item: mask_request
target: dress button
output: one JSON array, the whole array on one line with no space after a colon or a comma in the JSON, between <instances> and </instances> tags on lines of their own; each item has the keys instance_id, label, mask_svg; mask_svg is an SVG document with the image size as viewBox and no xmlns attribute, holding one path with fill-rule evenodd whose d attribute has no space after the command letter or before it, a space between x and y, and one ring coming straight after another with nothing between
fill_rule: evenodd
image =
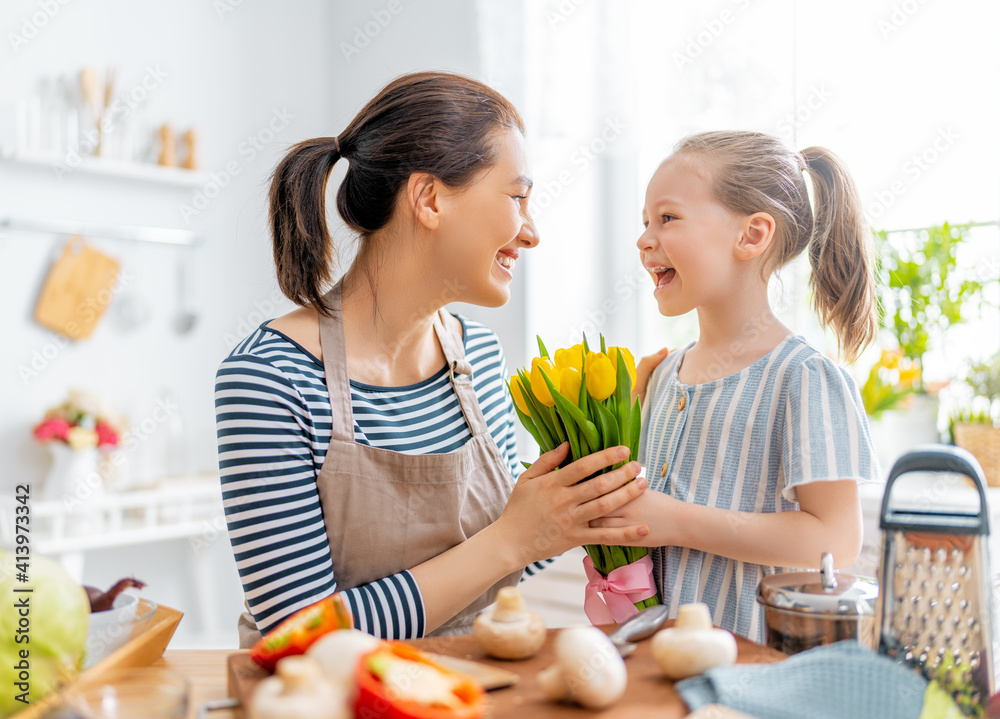
<instances>
[{"instance_id":1,"label":"dress button","mask_svg":"<svg viewBox=\"0 0 1000 719\"><path fill-rule=\"evenodd\" d=\"M680 400L679 398L678 409L679 411L683 411L686 405L686 396L681 396Z\"/></svg>"},{"instance_id":2,"label":"dress button","mask_svg":"<svg viewBox=\"0 0 1000 719\"><path fill-rule=\"evenodd\" d=\"M661 478L666 476L668 472L668 462L665 462L662 466L660 473Z\"/></svg>"}]
</instances>

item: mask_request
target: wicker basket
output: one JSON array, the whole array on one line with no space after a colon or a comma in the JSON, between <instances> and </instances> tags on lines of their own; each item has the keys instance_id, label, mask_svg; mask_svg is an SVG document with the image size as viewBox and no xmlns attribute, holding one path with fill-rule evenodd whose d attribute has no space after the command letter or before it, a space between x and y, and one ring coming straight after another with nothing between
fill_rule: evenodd
<instances>
[{"instance_id":1,"label":"wicker basket","mask_svg":"<svg viewBox=\"0 0 1000 719\"><path fill-rule=\"evenodd\" d=\"M994 487L1000 487L1000 428L988 424L972 423L955 423L954 428L955 444L970 452L982 466L983 472L989 486Z\"/></svg>"}]
</instances>

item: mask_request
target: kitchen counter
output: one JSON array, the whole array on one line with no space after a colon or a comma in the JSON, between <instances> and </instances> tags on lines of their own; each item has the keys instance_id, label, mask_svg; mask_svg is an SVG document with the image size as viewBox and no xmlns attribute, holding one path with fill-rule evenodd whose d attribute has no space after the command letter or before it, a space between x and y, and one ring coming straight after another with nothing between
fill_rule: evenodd
<instances>
[{"instance_id":1,"label":"kitchen counter","mask_svg":"<svg viewBox=\"0 0 1000 719\"><path fill-rule=\"evenodd\" d=\"M546 645L536 657L518 663L486 659L473 636L440 637L417 640L410 643L430 651L490 664L519 674L522 678L514 686L490 692L493 718L518 717L565 717L569 719L587 719L591 717L639 719L644 716L655 716L659 719L679 719L689 715L685 706L669 681L661 677L652 659L649 641L641 642L638 649L626 662L629 673L629 688L625 697L617 704L601 712L595 712L564 704L553 704L542 699L535 680L538 671L553 662L552 631ZM207 702L229 698L227 662L232 652L228 650L169 650L152 666L172 669L186 676L191 683L189 718L195 719L198 707ZM738 663L767 663L782 660L784 655L738 636ZM241 710L228 709L210 712L206 719L244 719ZM262 674L245 661L244 666L252 667L242 675Z\"/></svg>"}]
</instances>

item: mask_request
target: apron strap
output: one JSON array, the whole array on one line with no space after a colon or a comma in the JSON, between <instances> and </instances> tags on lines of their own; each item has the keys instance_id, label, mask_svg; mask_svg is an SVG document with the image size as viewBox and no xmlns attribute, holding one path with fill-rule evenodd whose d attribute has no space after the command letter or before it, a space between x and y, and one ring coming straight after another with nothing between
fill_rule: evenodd
<instances>
[{"instance_id":1,"label":"apron strap","mask_svg":"<svg viewBox=\"0 0 1000 719\"><path fill-rule=\"evenodd\" d=\"M319 316L320 337L327 387L331 405L331 440L354 442L354 427L349 378L342 318L341 283L339 281L324 297L335 317ZM463 414L473 436L488 433L488 428L472 384L472 367L465 356L464 342L456 325L458 321L442 308L433 319L433 326L448 364L451 382L457 396Z\"/></svg>"},{"instance_id":2,"label":"apron strap","mask_svg":"<svg viewBox=\"0 0 1000 719\"><path fill-rule=\"evenodd\" d=\"M472 367L465 356L464 341L458 328L461 323L442 308L434 318L434 327L449 367L450 378L462 411L473 437L488 434L488 428L472 383Z\"/></svg>"},{"instance_id":3,"label":"apron strap","mask_svg":"<svg viewBox=\"0 0 1000 719\"><path fill-rule=\"evenodd\" d=\"M330 317L320 314L319 319L320 337L327 388L331 405L331 440L354 442L354 427L348 369L342 317L341 284L339 281L323 298L335 317Z\"/></svg>"}]
</instances>

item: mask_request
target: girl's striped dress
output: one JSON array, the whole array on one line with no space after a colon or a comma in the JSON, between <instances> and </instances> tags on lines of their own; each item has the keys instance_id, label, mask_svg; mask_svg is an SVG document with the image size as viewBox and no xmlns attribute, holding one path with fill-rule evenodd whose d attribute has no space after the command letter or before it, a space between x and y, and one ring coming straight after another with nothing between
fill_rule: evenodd
<instances>
[{"instance_id":1,"label":"girl's striped dress","mask_svg":"<svg viewBox=\"0 0 1000 719\"><path fill-rule=\"evenodd\" d=\"M762 358L736 374L705 384L685 385L678 380L678 369L689 346L668 355L650 378L639 453L650 487L688 502L746 512L778 512L798 510L796 487L809 482L848 479L866 483L880 477L864 407L857 387L851 376L797 335L790 336ZM654 575L660 595L675 617L679 604L702 601L711 607L715 624L756 641L764 641L763 616L755 600L759 579L785 568L741 562L684 547L661 547L653 550Z\"/></svg>"},{"instance_id":2,"label":"girl's striped dress","mask_svg":"<svg viewBox=\"0 0 1000 719\"><path fill-rule=\"evenodd\" d=\"M323 363L287 336L263 325L234 348L218 369L215 398L221 481L229 534L248 605L260 630L265 634L288 615L338 590L316 483L330 440L330 404ZM471 436L444 368L434 376L411 386L387 388L350 382L356 442L409 454L452 452L465 444ZM497 335L483 325L461 317L466 356L473 367L473 385L490 432L516 477L520 470L516 452L513 405L504 384L507 370ZM359 629L383 638L414 638L424 635L424 609L419 590L408 570L343 592ZM537 563L525 571L528 576L545 565Z\"/></svg>"}]
</instances>

